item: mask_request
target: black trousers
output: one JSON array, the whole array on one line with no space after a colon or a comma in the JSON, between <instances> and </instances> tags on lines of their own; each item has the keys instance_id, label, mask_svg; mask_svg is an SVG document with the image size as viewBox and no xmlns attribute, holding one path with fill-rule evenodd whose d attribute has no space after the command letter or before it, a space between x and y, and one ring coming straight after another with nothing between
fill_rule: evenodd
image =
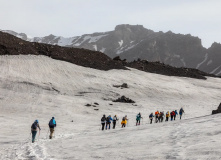
<instances>
[{"instance_id":1,"label":"black trousers","mask_svg":"<svg viewBox=\"0 0 221 160\"><path fill-rule=\"evenodd\" d=\"M138 125L139 124L140 126L140 120L136 120L136 125Z\"/></svg>"},{"instance_id":2,"label":"black trousers","mask_svg":"<svg viewBox=\"0 0 221 160\"><path fill-rule=\"evenodd\" d=\"M168 121L169 117L166 117L166 121Z\"/></svg>"},{"instance_id":3,"label":"black trousers","mask_svg":"<svg viewBox=\"0 0 221 160\"><path fill-rule=\"evenodd\" d=\"M116 121L113 121L113 129L115 129L116 123Z\"/></svg>"},{"instance_id":4,"label":"black trousers","mask_svg":"<svg viewBox=\"0 0 221 160\"><path fill-rule=\"evenodd\" d=\"M150 119L150 124L152 124L152 120L154 119Z\"/></svg>"},{"instance_id":5,"label":"black trousers","mask_svg":"<svg viewBox=\"0 0 221 160\"><path fill-rule=\"evenodd\" d=\"M102 131L103 129L104 131L105 123L100 124L102 125Z\"/></svg>"}]
</instances>

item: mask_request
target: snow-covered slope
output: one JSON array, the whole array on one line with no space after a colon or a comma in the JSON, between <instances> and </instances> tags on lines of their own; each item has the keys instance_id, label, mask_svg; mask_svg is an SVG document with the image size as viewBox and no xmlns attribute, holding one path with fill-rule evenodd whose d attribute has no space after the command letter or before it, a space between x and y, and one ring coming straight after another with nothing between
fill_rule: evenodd
<instances>
[{"instance_id":1,"label":"snow-covered slope","mask_svg":"<svg viewBox=\"0 0 221 160\"><path fill-rule=\"evenodd\" d=\"M210 158L217 159L221 156L219 146L221 140L217 138L221 133L215 126L221 123L220 115L212 116L204 116L211 114L211 110L216 108L220 102L221 96L220 78L209 78L206 80L200 80L188 78L171 77L142 72L134 69L128 70L117 70L103 71L87 68L41 56L30 56L21 55L17 56L0 56L0 104L0 124L2 129L0 131L0 159L110 159L171 159L175 158L180 159L205 159ZM180 121L148 125L148 114L157 110L164 111L170 111L181 107L185 107L185 120ZM122 130L118 124L116 130L104 131L100 131L100 119L103 114L113 115L117 114L120 119L127 114L129 118L129 126ZM42 130L37 142L34 144L30 144L30 127L35 119L39 120ZM55 133L55 139L50 140L46 139L48 130L47 123L53 115L58 123ZM117 103L111 102L111 99L115 99L122 95L124 95L136 101L136 105ZM137 112L141 112L144 119L141 126L137 127L134 125ZM129 84L129 89L121 89L113 87L113 85L125 83ZM85 104L96 102L100 104L96 107L86 107ZM195 118L200 116L206 117Z\"/></svg>"}]
</instances>

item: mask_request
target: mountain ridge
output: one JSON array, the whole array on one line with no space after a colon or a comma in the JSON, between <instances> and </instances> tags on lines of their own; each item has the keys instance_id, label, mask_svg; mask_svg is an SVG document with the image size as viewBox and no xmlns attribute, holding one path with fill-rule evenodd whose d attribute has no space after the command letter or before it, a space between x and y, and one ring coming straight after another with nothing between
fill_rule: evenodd
<instances>
[{"instance_id":1,"label":"mountain ridge","mask_svg":"<svg viewBox=\"0 0 221 160\"><path fill-rule=\"evenodd\" d=\"M85 34L81 36L65 38L61 36L50 35L43 37L35 37L31 39L21 33L16 35L16 32L9 33L14 35L27 41L43 43L68 47L81 48L97 51L104 53L111 58L118 56L122 59L126 59L130 62L138 59L147 60L152 62L157 61L176 67L180 67L193 68L198 69L202 71L220 76L221 74L221 65L219 61L221 60L221 44L214 42L209 49L202 46L201 39L193 36L189 34L176 34L170 31L166 32L155 32L151 30L145 28L141 25L134 25L124 24L122 25L117 25L113 31L103 32L98 32L91 34Z\"/></svg>"}]
</instances>

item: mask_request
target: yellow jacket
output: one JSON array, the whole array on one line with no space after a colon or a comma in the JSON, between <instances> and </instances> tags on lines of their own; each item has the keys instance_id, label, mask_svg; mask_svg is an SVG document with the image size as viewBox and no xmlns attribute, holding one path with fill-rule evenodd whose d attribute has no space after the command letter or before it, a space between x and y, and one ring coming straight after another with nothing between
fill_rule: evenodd
<instances>
[{"instance_id":1,"label":"yellow jacket","mask_svg":"<svg viewBox=\"0 0 221 160\"><path fill-rule=\"evenodd\" d=\"M121 124L127 124L127 121L126 120L122 120Z\"/></svg>"},{"instance_id":2,"label":"yellow jacket","mask_svg":"<svg viewBox=\"0 0 221 160\"><path fill-rule=\"evenodd\" d=\"M166 114L166 117L170 117L170 113L168 111Z\"/></svg>"}]
</instances>

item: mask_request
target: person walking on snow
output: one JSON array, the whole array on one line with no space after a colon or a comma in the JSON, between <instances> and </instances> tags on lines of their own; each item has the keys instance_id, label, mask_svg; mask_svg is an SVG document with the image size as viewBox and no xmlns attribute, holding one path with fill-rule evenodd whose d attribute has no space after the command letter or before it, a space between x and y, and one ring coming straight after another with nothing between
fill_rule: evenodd
<instances>
[{"instance_id":1,"label":"person walking on snow","mask_svg":"<svg viewBox=\"0 0 221 160\"><path fill-rule=\"evenodd\" d=\"M176 115L178 115L178 114L177 110L173 111L175 112L174 119L175 120L176 119Z\"/></svg>"},{"instance_id":2,"label":"person walking on snow","mask_svg":"<svg viewBox=\"0 0 221 160\"><path fill-rule=\"evenodd\" d=\"M118 121L117 115L116 114L113 118L113 129L115 129L116 123L116 121Z\"/></svg>"},{"instance_id":3,"label":"person walking on snow","mask_svg":"<svg viewBox=\"0 0 221 160\"><path fill-rule=\"evenodd\" d=\"M123 127L126 127L127 121L125 117L124 116L121 123L123 129Z\"/></svg>"},{"instance_id":4,"label":"person walking on snow","mask_svg":"<svg viewBox=\"0 0 221 160\"><path fill-rule=\"evenodd\" d=\"M180 120L182 117L183 113L185 113L182 107L179 112L180 116Z\"/></svg>"},{"instance_id":5,"label":"person walking on snow","mask_svg":"<svg viewBox=\"0 0 221 160\"><path fill-rule=\"evenodd\" d=\"M155 123L157 123L158 122L159 112L160 111L156 111L155 114Z\"/></svg>"},{"instance_id":6,"label":"person walking on snow","mask_svg":"<svg viewBox=\"0 0 221 160\"><path fill-rule=\"evenodd\" d=\"M152 112L149 116L150 122L151 125L152 123L153 118L154 116Z\"/></svg>"},{"instance_id":7,"label":"person walking on snow","mask_svg":"<svg viewBox=\"0 0 221 160\"><path fill-rule=\"evenodd\" d=\"M160 112L159 115L159 116L158 120L159 118L159 122L163 122L164 116L164 112Z\"/></svg>"},{"instance_id":8,"label":"person walking on snow","mask_svg":"<svg viewBox=\"0 0 221 160\"><path fill-rule=\"evenodd\" d=\"M173 121L173 116L174 118L175 112L173 110L170 114L171 118L171 121Z\"/></svg>"},{"instance_id":9,"label":"person walking on snow","mask_svg":"<svg viewBox=\"0 0 221 160\"><path fill-rule=\"evenodd\" d=\"M105 125L106 117L104 114L103 117L101 119L102 130L104 130Z\"/></svg>"},{"instance_id":10,"label":"person walking on snow","mask_svg":"<svg viewBox=\"0 0 221 160\"><path fill-rule=\"evenodd\" d=\"M51 140L54 132L54 128L56 127L56 122L54 117L52 117L51 121L50 119L48 126L49 124L50 133L49 137Z\"/></svg>"},{"instance_id":11,"label":"person walking on snow","mask_svg":"<svg viewBox=\"0 0 221 160\"><path fill-rule=\"evenodd\" d=\"M126 117L124 117L127 123L124 125L127 126L130 124L128 122L129 118L128 120L127 115L124 116Z\"/></svg>"},{"instance_id":12,"label":"person walking on snow","mask_svg":"<svg viewBox=\"0 0 221 160\"><path fill-rule=\"evenodd\" d=\"M32 143L36 142L35 141L35 139L37 132L37 128L39 128L39 135L40 133L41 128L40 128L38 120L35 120L31 127L32 139Z\"/></svg>"},{"instance_id":13,"label":"person walking on snow","mask_svg":"<svg viewBox=\"0 0 221 160\"><path fill-rule=\"evenodd\" d=\"M110 117L112 116L110 114L106 119L106 130L107 130L108 125L110 130L110 125L112 120L114 120Z\"/></svg>"},{"instance_id":14,"label":"person walking on snow","mask_svg":"<svg viewBox=\"0 0 221 160\"><path fill-rule=\"evenodd\" d=\"M136 126L141 124L140 123L141 118L142 118L140 113L138 113L138 115L136 117Z\"/></svg>"},{"instance_id":15,"label":"person walking on snow","mask_svg":"<svg viewBox=\"0 0 221 160\"><path fill-rule=\"evenodd\" d=\"M167 110L166 117L166 121L168 121L170 116L169 110L168 112Z\"/></svg>"}]
</instances>

